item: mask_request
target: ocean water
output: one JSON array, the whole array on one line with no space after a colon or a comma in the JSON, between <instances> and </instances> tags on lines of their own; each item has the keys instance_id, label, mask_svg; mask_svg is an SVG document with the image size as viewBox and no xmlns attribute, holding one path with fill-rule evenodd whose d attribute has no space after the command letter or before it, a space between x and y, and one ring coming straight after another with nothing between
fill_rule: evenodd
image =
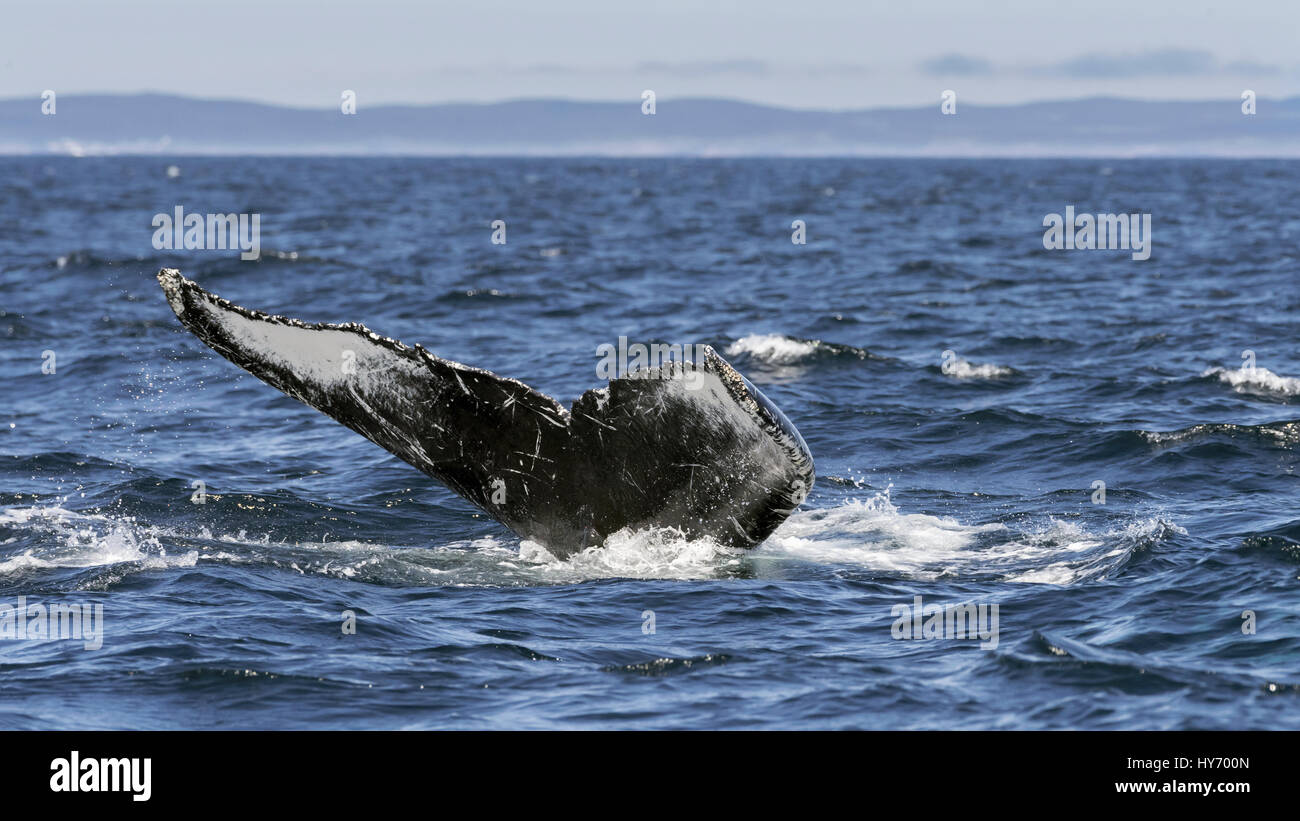
<instances>
[{"instance_id":1,"label":"ocean water","mask_svg":"<svg viewBox=\"0 0 1300 821\"><path fill-rule=\"evenodd\" d=\"M0 158L0 605L103 605L102 648L74 640L0 640L0 728L1300 728L1300 163L1265 161L1053 161L46 158ZM621 534L565 562L518 538L413 468L223 360L179 327L153 276L169 266L238 304L315 321L354 321L442 356L517 377L567 403L596 384L597 345L619 339L713 345L784 410L811 446L819 479L805 504L757 550L736 550L662 531ZM262 259L242 262L235 251L155 251L151 219L180 205L188 211L260 213ZM1043 217L1071 205L1080 213L1150 213L1153 253L1142 262L1123 251L1043 249ZM895 637L899 611L920 596L925 605L973 604L997 615L996 640ZM791 243L792 220L806 221L807 244ZM507 244L490 243L495 219L507 221Z\"/></svg>"}]
</instances>

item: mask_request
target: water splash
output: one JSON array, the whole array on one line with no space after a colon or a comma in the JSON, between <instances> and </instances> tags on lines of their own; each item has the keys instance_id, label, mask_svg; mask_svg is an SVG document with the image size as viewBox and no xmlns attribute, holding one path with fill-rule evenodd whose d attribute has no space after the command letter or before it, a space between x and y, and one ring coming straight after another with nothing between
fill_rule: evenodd
<instances>
[{"instance_id":1,"label":"water splash","mask_svg":"<svg viewBox=\"0 0 1300 821\"><path fill-rule=\"evenodd\" d=\"M1095 533L1079 523L1052 518L1009 525L1000 521L968 525L949 517L899 512L887 489L865 500L856 498L834 507L797 511L763 545L752 551L729 547L708 539L690 539L674 529L621 530L600 545L559 560L538 543L494 536L452 541L437 546L393 545L356 540L298 541L239 533L214 533L203 525L193 530L155 526L130 518L69 511L61 507L12 508L0 511L0 523L38 538L39 544L0 554L0 576L36 569L62 567L86 568L133 563L138 570L195 567L197 563L251 566L393 586L475 586L502 587L573 584L600 579L703 579L767 572L773 561L851 567L904 579L977 579L1063 585L1104 578L1121 568L1139 548L1186 531L1160 519L1141 519Z\"/></svg>"},{"instance_id":2,"label":"water splash","mask_svg":"<svg viewBox=\"0 0 1300 821\"><path fill-rule=\"evenodd\" d=\"M836 507L796 512L759 550L759 555L828 564L859 566L888 576L925 580L962 578L1062 585L1103 578L1121 568L1138 548L1184 530L1160 519L1144 519L1100 532L1091 532L1080 523L1055 519L1008 524L999 521L967 525L949 517L901 513L885 491L866 500L852 499Z\"/></svg>"}]
</instances>

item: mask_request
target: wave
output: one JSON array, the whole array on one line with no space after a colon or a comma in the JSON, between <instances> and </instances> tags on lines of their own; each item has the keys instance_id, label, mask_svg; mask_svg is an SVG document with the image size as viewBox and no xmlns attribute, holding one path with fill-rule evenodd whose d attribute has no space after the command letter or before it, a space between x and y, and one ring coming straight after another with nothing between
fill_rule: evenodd
<instances>
[{"instance_id":1,"label":"wave","mask_svg":"<svg viewBox=\"0 0 1300 821\"><path fill-rule=\"evenodd\" d=\"M1300 378L1280 376L1266 368L1256 366L1252 368L1240 368L1230 369L1215 367L1208 369L1202 373L1202 377L1216 377L1222 382L1232 386L1235 392L1243 394L1257 394L1282 396L1287 397L1300 396Z\"/></svg>"},{"instance_id":2,"label":"wave","mask_svg":"<svg viewBox=\"0 0 1300 821\"><path fill-rule=\"evenodd\" d=\"M103 587L139 572L211 564L258 567L386 585L499 587L572 584L601 579L704 579L754 575L774 561L853 566L908 579L967 578L1064 585L1113 575L1142 547L1184 531L1160 519L1138 520L1118 528L1093 533L1076 522L1056 520L1014 529L1001 522L965 525L951 518L899 512L885 490L865 501L853 499L837 507L797 511L760 547L750 552L704 539L689 539L674 529L622 530L597 546L561 560L536 543L495 536L456 540L438 546L392 545L356 540L302 541L213 532L205 526L188 529L153 525L133 518L71 511L59 506L0 509L0 578L49 568L115 568L114 573L85 580L85 586Z\"/></svg>"},{"instance_id":3,"label":"wave","mask_svg":"<svg viewBox=\"0 0 1300 821\"><path fill-rule=\"evenodd\" d=\"M944 351L940 372L954 379L965 380L994 380L1014 376L1017 372L1012 368L991 363L973 363L959 356L954 351Z\"/></svg>"},{"instance_id":4,"label":"wave","mask_svg":"<svg viewBox=\"0 0 1300 821\"><path fill-rule=\"evenodd\" d=\"M541 545L527 541L520 542L519 560L532 572L539 574L548 581L568 583L600 578L697 579L714 577L727 568L739 568L744 554L742 550L721 545L710 539L688 539L679 531L667 527L635 531L624 529L608 537L602 546L595 546L562 560L557 559Z\"/></svg>"},{"instance_id":5,"label":"wave","mask_svg":"<svg viewBox=\"0 0 1300 821\"><path fill-rule=\"evenodd\" d=\"M1091 668L1112 687L1130 686L1135 674L1144 678L1143 691L1148 693L1156 685L1170 690L1214 681L1260 689L1268 693L1300 692L1300 684L1273 678L1269 672L1248 669L1237 664L1219 662L1212 668L1202 664L1188 664L1182 661L1166 661L1157 653L1139 653L1099 643L1070 638L1056 632L1035 630L1032 637L1041 656L1032 662Z\"/></svg>"},{"instance_id":6,"label":"wave","mask_svg":"<svg viewBox=\"0 0 1300 821\"><path fill-rule=\"evenodd\" d=\"M1180 527L1160 519L1143 519L1100 532L1091 532L1077 522L1052 519L1017 530L1001 522L967 525L948 517L899 513L887 490L866 501L855 499L833 508L796 512L759 550L759 554L822 563L860 566L884 574L919 580L978 578L1014 582L1066 585L1105 578L1122 568L1134 553L1174 534L1186 534Z\"/></svg>"},{"instance_id":7,"label":"wave","mask_svg":"<svg viewBox=\"0 0 1300 821\"><path fill-rule=\"evenodd\" d=\"M653 677L672 675L725 664L731 661L732 657L726 654L708 654L700 656L683 658L663 657L645 662L607 665L599 669L603 672L623 673Z\"/></svg>"},{"instance_id":8,"label":"wave","mask_svg":"<svg viewBox=\"0 0 1300 821\"><path fill-rule=\"evenodd\" d=\"M479 299L491 299L516 300L522 298L513 294L494 288L474 288L470 287L448 291L438 298L438 302L461 302Z\"/></svg>"},{"instance_id":9,"label":"wave","mask_svg":"<svg viewBox=\"0 0 1300 821\"><path fill-rule=\"evenodd\" d=\"M150 524L131 517L77 512L59 506L0 508L0 579L33 570L64 568L118 568L109 584L143 570L215 564L266 567L307 575L317 575L387 585L455 586L507 586L567 584L607 578L706 579L737 571L744 551L705 540L692 540L671 529L619 532L609 537L605 543L560 561L536 543L494 536L452 541L438 546L390 545L357 540L296 541L246 533L215 533L205 525L189 529Z\"/></svg>"},{"instance_id":10,"label":"wave","mask_svg":"<svg viewBox=\"0 0 1300 821\"><path fill-rule=\"evenodd\" d=\"M774 365L789 365L803 363L819 357L838 357L862 359L880 358L863 349L852 346L778 334L755 334L742 337L728 345L725 352L732 357L745 356L752 361Z\"/></svg>"},{"instance_id":11,"label":"wave","mask_svg":"<svg viewBox=\"0 0 1300 821\"><path fill-rule=\"evenodd\" d=\"M1229 438L1246 437L1259 438L1267 443L1287 448L1300 443L1300 420L1296 421L1284 421L1254 425L1240 425L1228 423L1203 423L1172 431L1160 432L1142 430L1135 432L1145 441L1154 445L1174 445L1217 436Z\"/></svg>"},{"instance_id":12,"label":"wave","mask_svg":"<svg viewBox=\"0 0 1300 821\"><path fill-rule=\"evenodd\" d=\"M955 276L961 273L953 264L944 261L927 258L921 258L913 260L907 260L896 266L894 273L898 275L913 275L931 273L943 276Z\"/></svg>"},{"instance_id":13,"label":"wave","mask_svg":"<svg viewBox=\"0 0 1300 821\"><path fill-rule=\"evenodd\" d=\"M0 510L0 526L55 536L53 543L31 548L0 558L0 577L33 569L58 568L90 568L128 563L137 564L140 568L193 567L199 557L197 550L169 555L156 534L129 517L116 518L95 514L83 514L55 507L15 508Z\"/></svg>"},{"instance_id":14,"label":"wave","mask_svg":"<svg viewBox=\"0 0 1300 821\"><path fill-rule=\"evenodd\" d=\"M129 268L138 265L143 262L153 259L153 255L137 255L133 257L115 256L107 256L90 249L75 249L48 259L47 266L58 270L71 269L69 272L80 270L100 272L107 268L118 267Z\"/></svg>"}]
</instances>

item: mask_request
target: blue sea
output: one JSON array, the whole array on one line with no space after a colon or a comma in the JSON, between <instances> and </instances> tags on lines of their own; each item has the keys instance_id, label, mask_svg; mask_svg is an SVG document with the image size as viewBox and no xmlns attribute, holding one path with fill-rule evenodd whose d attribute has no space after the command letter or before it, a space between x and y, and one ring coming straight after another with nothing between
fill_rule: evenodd
<instances>
[{"instance_id":1,"label":"blue sea","mask_svg":"<svg viewBox=\"0 0 1300 821\"><path fill-rule=\"evenodd\" d=\"M0 161L0 606L102 605L102 642L0 638L0 728L47 729L696 729L1300 729L1300 162L1259 160L451 159L28 157ZM567 404L597 384L598 345L629 340L712 345L780 407L807 440L819 475L808 500L764 544L747 552L662 531L626 532L565 561L516 536L422 473L217 356L177 323L154 277L168 266L237 304L312 321L354 322L452 359L520 379ZM221 250L154 250L152 219L182 206L188 212L260 214L261 259ZM1151 214L1151 258L1117 250L1045 250L1043 218L1072 206L1079 213ZM919 597L922 608L970 604L997 616L990 638L900 634ZM506 244L492 244L492 221L506 221ZM807 244L792 243L793 221L804 221Z\"/></svg>"}]
</instances>

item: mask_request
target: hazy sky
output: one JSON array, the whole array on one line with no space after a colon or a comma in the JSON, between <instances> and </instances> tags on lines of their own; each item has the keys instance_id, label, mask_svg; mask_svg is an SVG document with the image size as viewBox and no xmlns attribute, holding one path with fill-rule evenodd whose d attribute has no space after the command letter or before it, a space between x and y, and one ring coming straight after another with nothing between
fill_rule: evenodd
<instances>
[{"instance_id":1,"label":"hazy sky","mask_svg":"<svg viewBox=\"0 0 1300 821\"><path fill-rule=\"evenodd\" d=\"M61 93L159 91L206 97L250 99L311 107L336 107L342 89L355 89L360 105L397 102L480 101L541 97L602 100L639 99L642 89L654 89L659 97L718 96L791 106L841 108L930 105L949 87L965 102L1015 102L1097 95L1177 99L1235 98L1247 87L1263 98L1300 95L1300 1L1199 2L1195 0L955 0L917 1L788 0L627 2L592 0L421 2L414 0L207 0L193 3L152 0L0 0L0 97L37 96L46 88Z\"/></svg>"}]
</instances>

